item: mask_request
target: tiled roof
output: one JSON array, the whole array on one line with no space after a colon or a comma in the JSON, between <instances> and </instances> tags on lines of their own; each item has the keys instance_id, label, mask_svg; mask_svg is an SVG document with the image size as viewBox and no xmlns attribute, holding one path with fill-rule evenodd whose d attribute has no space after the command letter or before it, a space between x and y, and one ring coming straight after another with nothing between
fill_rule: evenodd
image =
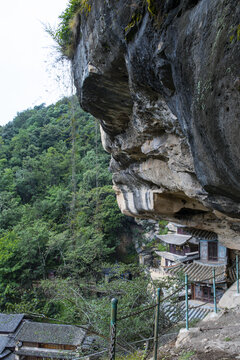
<instances>
[{"instance_id":1,"label":"tiled roof","mask_svg":"<svg viewBox=\"0 0 240 360\"><path fill-rule=\"evenodd\" d=\"M22 314L0 314L0 333L13 333L17 328L23 319L24 315Z\"/></svg>"},{"instance_id":2,"label":"tiled roof","mask_svg":"<svg viewBox=\"0 0 240 360\"><path fill-rule=\"evenodd\" d=\"M191 264L185 265L182 264L170 267L167 270L167 272L175 276L177 276L180 274L187 274L188 276L189 281L196 282L205 282L211 284L213 283L213 269L215 269L215 280L217 284L226 280L226 265L215 265L215 266L207 264L202 264L196 261L192 263Z\"/></svg>"},{"instance_id":3,"label":"tiled roof","mask_svg":"<svg viewBox=\"0 0 240 360\"><path fill-rule=\"evenodd\" d=\"M192 238L192 235L187 235L171 234L167 234L165 235L157 235L156 237L162 241L168 244L172 244L181 246L182 245L183 245Z\"/></svg>"},{"instance_id":4,"label":"tiled roof","mask_svg":"<svg viewBox=\"0 0 240 360\"><path fill-rule=\"evenodd\" d=\"M175 323L186 320L185 319L186 314L185 309L185 301L179 303L177 309L175 305L171 305L166 308L165 311L166 316L169 318L172 323ZM190 306L189 308L188 317L189 321L191 321L195 319L203 319L206 315L212 311L214 310L210 308L205 306L200 307L194 306Z\"/></svg>"},{"instance_id":5,"label":"tiled roof","mask_svg":"<svg viewBox=\"0 0 240 360\"><path fill-rule=\"evenodd\" d=\"M15 356L14 353L9 353L9 355L8 355L3 359L6 360L15 360Z\"/></svg>"},{"instance_id":6,"label":"tiled roof","mask_svg":"<svg viewBox=\"0 0 240 360\"><path fill-rule=\"evenodd\" d=\"M9 341L7 345L8 348L15 348L16 344L16 338L15 340L16 333L13 334L9 336Z\"/></svg>"},{"instance_id":7,"label":"tiled roof","mask_svg":"<svg viewBox=\"0 0 240 360\"><path fill-rule=\"evenodd\" d=\"M49 344L76 345L80 345L84 339L86 332L80 328L76 326L70 325L64 325L34 322L26 321L22 326L16 337L16 340L26 342L44 343Z\"/></svg>"},{"instance_id":8,"label":"tiled roof","mask_svg":"<svg viewBox=\"0 0 240 360\"><path fill-rule=\"evenodd\" d=\"M155 251L155 252L158 256L162 257L171 261L178 262L180 262L186 259L188 257L180 255L179 255L164 251Z\"/></svg>"},{"instance_id":9,"label":"tiled roof","mask_svg":"<svg viewBox=\"0 0 240 360\"><path fill-rule=\"evenodd\" d=\"M11 358L12 353L10 349L9 350L9 345L10 339L8 335L0 335L0 360L15 360Z\"/></svg>"},{"instance_id":10,"label":"tiled roof","mask_svg":"<svg viewBox=\"0 0 240 360\"><path fill-rule=\"evenodd\" d=\"M199 282L203 281L204 282L206 281L211 284L213 283L213 269L215 269L215 278L216 282L221 282L226 280L226 273L225 275L226 270L226 266L224 265L213 266L211 265L205 265L195 262L192 263L187 265L184 270L184 273L188 275L190 281L195 281Z\"/></svg>"},{"instance_id":11,"label":"tiled roof","mask_svg":"<svg viewBox=\"0 0 240 360\"><path fill-rule=\"evenodd\" d=\"M4 358L5 360L6 356L7 356L11 354L11 351L7 349L8 350L4 350L0 355L0 359L3 359Z\"/></svg>"},{"instance_id":12,"label":"tiled roof","mask_svg":"<svg viewBox=\"0 0 240 360\"><path fill-rule=\"evenodd\" d=\"M195 260L199 258L199 252L197 252L189 253L189 255L185 254L186 255L179 255L168 252L155 251L156 255L157 255L166 259L172 261L176 263L189 262L187 261Z\"/></svg>"},{"instance_id":13,"label":"tiled roof","mask_svg":"<svg viewBox=\"0 0 240 360\"><path fill-rule=\"evenodd\" d=\"M184 264L182 263L179 264L166 267L164 267L165 272L173 276L177 277L181 275L182 273L183 275Z\"/></svg>"},{"instance_id":14,"label":"tiled roof","mask_svg":"<svg viewBox=\"0 0 240 360\"><path fill-rule=\"evenodd\" d=\"M8 336L4 335L0 335L0 354L2 353L8 344L10 339L9 338Z\"/></svg>"},{"instance_id":15,"label":"tiled roof","mask_svg":"<svg viewBox=\"0 0 240 360\"><path fill-rule=\"evenodd\" d=\"M197 229L196 228L184 227L184 231L188 234L195 237L199 239L213 240L217 240L218 238L217 234L213 232L205 230Z\"/></svg>"}]
</instances>

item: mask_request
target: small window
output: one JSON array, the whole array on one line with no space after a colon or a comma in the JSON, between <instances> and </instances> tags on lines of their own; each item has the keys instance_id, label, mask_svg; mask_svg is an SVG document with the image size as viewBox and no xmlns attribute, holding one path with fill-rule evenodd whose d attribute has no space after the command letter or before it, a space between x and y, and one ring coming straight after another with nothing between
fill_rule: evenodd
<instances>
[{"instance_id":1,"label":"small window","mask_svg":"<svg viewBox=\"0 0 240 360\"><path fill-rule=\"evenodd\" d=\"M215 240L214 242L209 242L208 245L208 260L217 261L218 259L218 244Z\"/></svg>"}]
</instances>

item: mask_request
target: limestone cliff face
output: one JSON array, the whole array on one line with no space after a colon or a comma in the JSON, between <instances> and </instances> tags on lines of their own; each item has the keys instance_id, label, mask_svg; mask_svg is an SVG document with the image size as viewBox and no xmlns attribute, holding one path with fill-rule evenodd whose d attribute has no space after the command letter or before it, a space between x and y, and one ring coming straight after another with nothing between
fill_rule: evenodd
<instances>
[{"instance_id":1,"label":"limestone cliff face","mask_svg":"<svg viewBox=\"0 0 240 360\"><path fill-rule=\"evenodd\" d=\"M82 14L76 40L77 44L73 61L74 78L82 107L100 120L104 148L112 154L111 169L119 206L125 214L143 218L166 219L197 228L214 231L225 245L240 250L240 2L235 0L180 0L148 1L149 9L146 0L93 0L90 14Z\"/></svg>"}]
</instances>

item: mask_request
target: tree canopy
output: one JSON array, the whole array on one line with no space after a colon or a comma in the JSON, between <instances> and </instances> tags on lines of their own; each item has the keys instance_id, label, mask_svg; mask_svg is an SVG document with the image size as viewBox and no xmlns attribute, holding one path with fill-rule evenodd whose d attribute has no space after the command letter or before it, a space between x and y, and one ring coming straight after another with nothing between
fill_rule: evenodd
<instances>
[{"instance_id":1,"label":"tree canopy","mask_svg":"<svg viewBox=\"0 0 240 360\"><path fill-rule=\"evenodd\" d=\"M29 302L32 296L38 292L39 282L48 278L51 273L56 277L65 278L71 276L72 278L92 276L98 276L103 261L114 262L116 258L116 249L120 241L120 231L126 228L128 221L120 212L117 206L111 183L111 176L108 170L109 156L101 147L99 128L94 118L81 110L75 97L65 98L53 105L47 106L43 104L17 114L13 121L0 128L0 285L1 289L0 306L2 311L17 306L28 293Z\"/></svg>"}]
</instances>

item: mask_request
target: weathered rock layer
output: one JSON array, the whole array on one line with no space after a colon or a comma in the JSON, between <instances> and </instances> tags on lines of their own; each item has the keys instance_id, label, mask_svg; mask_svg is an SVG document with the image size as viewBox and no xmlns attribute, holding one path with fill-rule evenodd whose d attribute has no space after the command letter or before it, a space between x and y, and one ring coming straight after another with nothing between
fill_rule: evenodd
<instances>
[{"instance_id":1,"label":"weathered rock layer","mask_svg":"<svg viewBox=\"0 0 240 360\"><path fill-rule=\"evenodd\" d=\"M219 235L219 240L229 247L240 249L240 70L240 3L235 0L167 0L163 1L127 0L110 1L106 0L92 1L91 13L82 15L77 33L77 44L73 62L74 79L82 107L100 120L103 146L112 156L110 167L113 174L113 180L120 208L126 214L138 217L158 219L162 218L185 224L191 227L214 231Z\"/></svg>"}]
</instances>

